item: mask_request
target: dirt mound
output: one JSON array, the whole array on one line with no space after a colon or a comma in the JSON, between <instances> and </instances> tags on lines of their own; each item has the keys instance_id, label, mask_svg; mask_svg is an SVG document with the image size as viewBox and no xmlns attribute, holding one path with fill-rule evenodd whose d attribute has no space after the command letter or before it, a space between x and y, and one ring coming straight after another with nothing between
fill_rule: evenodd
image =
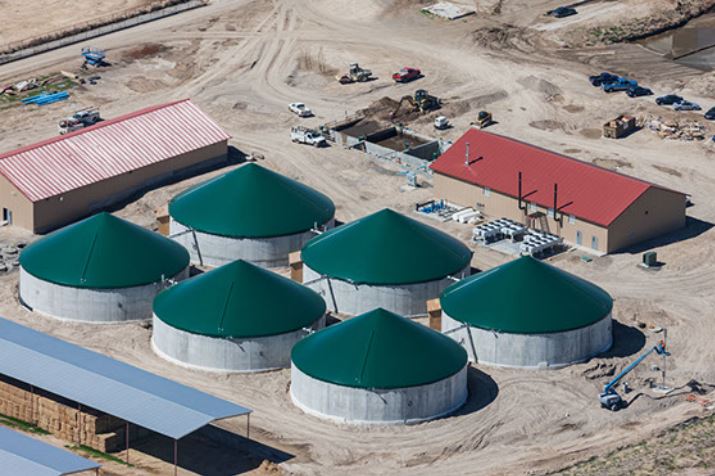
<instances>
[{"instance_id":1,"label":"dirt mound","mask_svg":"<svg viewBox=\"0 0 715 476\"><path fill-rule=\"evenodd\" d=\"M657 11L650 15L642 18L632 18L609 25L602 25L585 30L581 29L574 30L568 35L567 42L570 47L592 46L600 44L609 44L642 39L683 25L692 19L711 11L715 6L715 0L675 0L670 8Z\"/></svg>"},{"instance_id":2,"label":"dirt mound","mask_svg":"<svg viewBox=\"0 0 715 476\"><path fill-rule=\"evenodd\" d=\"M304 53L297 58L297 70L305 72L314 72L326 76L333 77L338 73L338 69L330 66L326 63L321 54L314 56L307 53Z\"/></svg>"},{"instance_id":3,"label":"dirt mound","mask_svg":"<svg viewBox=\"0 0 715 476\"><path fill-rule=\"evenodd\" d=\"M530 43L527 41L525 29L510 25L495 26L483 27L472 32L472 40L475 45L484 48L498 50L506 48L522 48Z\"/></svg>"},{"instance_id":4,"label":"dirt mound","mask_svg":"<svg viewBox=\"0 0 715 476\"><path fill-rule=\"evenodd\" d=\"M129 62L139 60L150 57L156 56L169 50L169 47L156 43L148 43L129 49L122 54L122 60Z\"/></svg>"},{"instance_id":5,"label":"dirt mound","mask_svg":"<svg viewBox=\"0 0 715 476\"><path fill-rule=\"evenodd\" d=\"M365 117L380 121L406 122L414 120L420 117L421 113L413 110L408 104L404 104L394 116L393 115L399 104L399 101L389 97L384 97L372 103L367 107L357 112Z\"/></svg>"}]
</instances>

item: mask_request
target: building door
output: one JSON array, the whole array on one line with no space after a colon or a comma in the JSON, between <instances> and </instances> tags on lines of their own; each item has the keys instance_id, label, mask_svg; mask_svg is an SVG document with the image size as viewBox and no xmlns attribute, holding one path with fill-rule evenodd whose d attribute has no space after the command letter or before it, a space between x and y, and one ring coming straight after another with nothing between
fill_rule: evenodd
<instances>
[{"instance_id":1,"label":"building door","mask_svg":"<svg viewBox=\"0 0 715 476\"><path fill-rule=\"evenodd\" d=\"M6 208L3 208L3 215L2 217L3 221L10 225L12 224L12 211Z\"/></svg>"},{"instance_id":2,"label":"building door","mask_svg":"<svg viewBox=\"0 0 715 476\"><path fill-rule=\"evenodd\" d=\"M591 244L591 248L595 250L598 250L598 239L596 236L592 236Z\"/></svg>"},{"instance_id":3,"label":"building door","mask_svg":"<svg viewBox=\"0 0 715 476\"><path fill-rule=\"evenodd\" d=\"M583 245L582 244L582 233L581 231L577 231L576 234L576 244L579 246Z\"/></svg>"}]
</instances>

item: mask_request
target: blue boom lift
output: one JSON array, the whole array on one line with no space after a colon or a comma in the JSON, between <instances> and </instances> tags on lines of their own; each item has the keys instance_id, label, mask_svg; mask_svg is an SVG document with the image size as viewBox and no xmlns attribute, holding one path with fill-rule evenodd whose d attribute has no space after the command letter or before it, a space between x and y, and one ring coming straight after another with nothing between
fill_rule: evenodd
<instances>
[{"instance_id":1,"label":"blue boom lift","mask_svg":"<svg viewBox=\"0 0 715 476\"><path fill-rule=\"evenodd\" d=\"M614 379L604 386L603 392L599 394L599 399L602 407L607 408L612 411L617 411L625 406L625 402L614 388L620 380L637 366L645 359L654 352L659 355L669 356L671 354L666 351L665 341L660 341L659 343L643 354L619 373Z\"/></svg>"},{"instance_id":2,"label":"blue boom lift","mask_svg":"<svg viewBox=\"0 0 715 476\"><path fill-rule=\"evenodd\" d=\"M106 55L104 51L96 48L87 47L82 49L82 54L84 61L83 68L86 68L88 65L96 67L105 66L105 59Z\"/></svg>"}]
</instances>

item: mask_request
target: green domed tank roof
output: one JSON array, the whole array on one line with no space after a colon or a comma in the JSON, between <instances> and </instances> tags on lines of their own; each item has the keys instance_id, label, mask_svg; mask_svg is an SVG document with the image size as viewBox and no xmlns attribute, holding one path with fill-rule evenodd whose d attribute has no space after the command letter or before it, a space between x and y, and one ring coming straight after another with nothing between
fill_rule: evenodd
<instances>
[{"instance_id":1,"label":"green domed tank roof","mask_svg":"<svg viewBox=\"0 0 715 476\"><path fill-rule=\"evenodd\" d=\"M441 307L449 317L476 327L502 332L529 334L561 332L585 327L606 317L612 310L613 301L609 294L597 286L576 276L530 257L523 257L455 283L445 290L441 297Z\"/></svg>"},{"instance_id":2,"label":"green domed tank roof","mask_svg":"<svg viewBox=\"0 0 715 476\"><path fill-rule=\"evenodd\" d=\"M334 217L335 206L327 196L307 186L256 164L250 163L230 172L195 186L172 199L169 205L169 213L179 223L205 233L238 238L259 238L283 236L309 231L315 224L323 225Z\"/></svg>"},{"instance_id":3,"label":"green domed tank roof","mask_svg":"<svg viewBox=\"0 0 715 476\"><path fill-rule=\"evenodd\" d=\"M436 229L389 209L384 209L378 212L328 231L310 240L302 249L302 259L307 266L321 274L359 284L409 284L436 280L460 272L470 264L471 251L460 241Z\"/></svg>"},{"instance_id":4,"label":"green domed tank roof","mask_svg":"<svg viewBox=\"0 0 715 476\"><path fill-rule=\"evenodd\" d=\"M160 293L155 299L153 307L157 317L170 326L192 333L215 337L238 338L269 336L295 331L309 326L322 317L326 309L325 302L317 293L289 279L242 260L238 260L184 281Z\"/></svg>"},{"instance_id":5,"label":"green domed tank roof","mask_svg":"<svg viewBox=\"0 0 715 476\"><path fill-rule=\"evenodd\" d=\"M164 277L168 279L176 275L189 265L189 254L181 245L156 233L110 214L103 212L56 231L30 245L21 253L20 264L25 271L40 279L61 285L84 288L121 288L138 286L158 282Z\"/></svg>"},{"instance_id":6,"label":"green domed tank roof","mask_svg":"<svg viewBox=\"0 0 715 476\"><path fill-rule=\"evenodd\" d=\"M452 339L419 324L380 308L326 328L303 339L294 346L292 353L293 364L304 373L316 379L338 385L360 388L378 388L383 389L411 387L433 383L449 377L460 371L467 363L467 352Z\"/></svg>"}]
</instances>

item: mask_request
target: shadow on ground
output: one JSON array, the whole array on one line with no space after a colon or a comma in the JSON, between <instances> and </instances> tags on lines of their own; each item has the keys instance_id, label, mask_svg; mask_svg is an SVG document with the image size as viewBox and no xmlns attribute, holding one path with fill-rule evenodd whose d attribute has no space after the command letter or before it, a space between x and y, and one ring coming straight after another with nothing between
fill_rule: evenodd
<instances>
[{"instance_id":1,"label":"shadow on ground","mask_svg":"<svg viewBox=\"0 0 715 476\"><path fill-rule=\"evenodd\" d=\"M207 476L224 476L240 474L256 469L266 460L276 464L292 459L294 455L212 425L208 425L179 440L177 448L178 456L178 467L199 474ZM174 452L173 439L157 434L152 435L132 444L131 448L171 464L174 462Z\"/></svg>"},{"instance_id":2,"label":"shadow on ground","mask_svg":"<svg viewBox=\"0 0 715 476\"><path fill-rule=\"evenodd\" d=\"M452 416L457 416L469 414L480 410L486 407L490 404L497 398L499 391L497 384L489 375L474 367L470 364L467 375L469 396L465 405L455 412Z\"/></svg>"},{"instance_id":3,"label":"shadow on ground","mask_svg":"<svg viewBox=\"0 0 715 476\"><path fill-rule=\"evenodd\" d=\"M636 327L625 325L613 319L613 344L610 350L604 353L599 355L599 357L627 357L635 354L644 348L646 341L646 336Z\"/></svg>"}]
</instances>

